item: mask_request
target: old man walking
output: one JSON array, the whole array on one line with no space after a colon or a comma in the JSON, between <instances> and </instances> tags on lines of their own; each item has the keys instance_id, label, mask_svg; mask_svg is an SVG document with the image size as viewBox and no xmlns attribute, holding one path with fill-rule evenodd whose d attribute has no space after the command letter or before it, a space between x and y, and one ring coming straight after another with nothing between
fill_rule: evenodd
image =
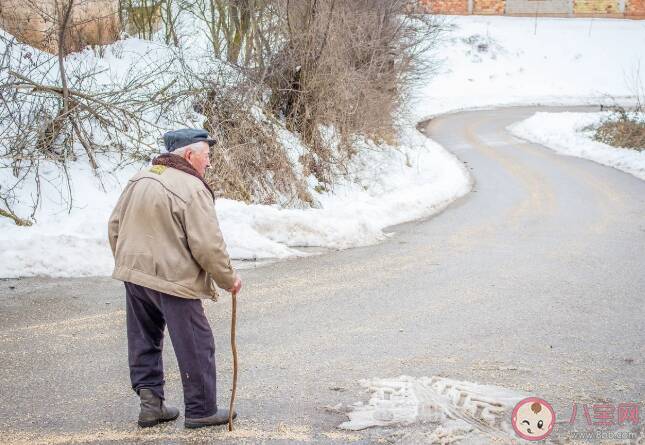
<instances>
[{"instance_id":1,"label":"old man walking","mask_svg":"<svg viewBox=\"0 0 645 445\"><path fill-rule=\"evenodd\" d=\"M131 178L118 201L109 221L109 239L115 262L113 277L124 282L126 291L128 356L132 388L140 397L139 426L146 427L177 419L179 409L164 404L164 375L162 359L164 329L167 325L181 373L185 406L185 427L190 428L225 424L228 420L228 409L218 408L216 397L216 374L214 338L201 302L202 298L212 298L218 294L212 280L221 288L235 293L241 289L241 282L231 265L215 212L213 192L204 180L204 173L210 162L210 147L214 142L205 130L183 129L164 134L164 141L167 152L152 160L153 165Z\"/></svg>"}]
</instances>

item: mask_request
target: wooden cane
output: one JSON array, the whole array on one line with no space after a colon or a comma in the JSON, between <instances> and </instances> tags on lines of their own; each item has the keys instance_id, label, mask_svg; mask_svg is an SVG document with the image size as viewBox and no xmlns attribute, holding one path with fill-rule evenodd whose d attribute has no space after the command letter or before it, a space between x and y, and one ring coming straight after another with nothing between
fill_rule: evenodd
<instances>
[{"instance_id":1,"label":"wooden cane","mask_svg":"<svg viewBox=\"0 0 645 445\"><path fill-rule=\"evenodd\" d=\"M237 292L233 290L232 295L232 303L231 326L231 345L233 357L233 375L232 392L229 407L228 427L228 431L233 431L233 409L234 401L236 393L237 377L237 370L238 366L237 359L237 354L235 337L236 327L236 300Z\"/></svg>"}]
</instances>

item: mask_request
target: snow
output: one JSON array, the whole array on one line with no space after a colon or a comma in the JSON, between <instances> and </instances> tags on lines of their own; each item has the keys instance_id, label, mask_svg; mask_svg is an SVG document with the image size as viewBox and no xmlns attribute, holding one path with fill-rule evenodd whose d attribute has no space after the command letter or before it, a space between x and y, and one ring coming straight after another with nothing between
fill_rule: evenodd
<instances>
[{"instance_id":1,"label":"snow","mask_svg":"<svg viewBox=\"0 0 645 445\"><path fill-rule=\"evenodd\" d=\"M520 401L530 395L493 385L484 385L466 381L460 381L437 376L416 378L405 375L393 378L376 378L361 380L360 384L371 396L366 403L359 401L343 409L342 404L334 409L346 412L349 420L340 424L338 428L348 430L359 430L376 426L388 427L401 425L424 424L427 435L422 442L427 443L447 443L465 436L488 437L481 443L490 443L490 437L511 439L515 437L510 421L513 408ZM430 429L429 425L433 425L435 429Z\"/></svg>"},{"instance_id":2,"label":"snow","mask_svg":"<svg viewBox=\"0 0 645 445\"><path fill-rule=\"evenodd\" d=\"M468 192L471 187L470 177L461 163L453 156L414 130L408 130L401 135L406 137L400 147L374 147L363 149L351 163L349 176L336 184L333 191L320 194L313 191L322 208L300 209L280 209L275 206L249 205L229 200L219 200L217 209L222 225L226 240L234 257L239 258L243 257L242 233L235 234L236 227L241 226L245 233L257 234L281 246L296 247L301 246L340 249L370 244L386 238L382 230L388 226L415 219L434 213L458 197ZM275 250L274 255L291 254L291 250Z\"/></svg>"},{"instance_id":3,"label":"snow","mask_svg":"<svg viewBox=\"0 0 645 445\"><path fill-rule=\"evenodd\" d=\"M507 104L536 103L563 104L605 100L609 94L620 100L629 100L633 90L630 80L645 52L645 24L638 21L610 19L571 19L469 16L447 18L452 26L433 56L443 62L436 77L424 79L412 92L413 98L407 105L408 119L399 124L399 147L375 146L359 141L360 153L351 164L348 175L339 179L330 192L317 193L314 181L308 178L309 190L321 206L309 209L282 209L276 206L252 205L225 199L218 200L216 208L226 242L233 259L281 258L305 255L298 247L304 246L342 249L379 242L389 235L383 230L391 225L432 215L471 189L472 181L466 169L456 157L416 131L415 124L423 118L459 109ZM68 213L66 198L53 187L61 180L51 167L50 178L42 184L42 201L35 215L36 223L31 227L19 227L7 218L0 218L0 277L109 275L113 266L107 240L107 218L124 184L141 165L133 165L121 170L104 169L102 185L80 159L71 167L73 207ZM72 56L70 63L82 73L84 67L108 70L98 79L98 88L108 88L109 81L125 84L134 61L145 67L147 58L162 58L167 50L157 42L128 39L104 49L102 55L90 50ZM281 128L282 137L290 159L296 160L301 147L296 136ZM21 217L35 195L34 187L26 185L16 193L23 205L15 210ZM1 167L0 184L12 183L10 168ZM205 49L197 38L187 49L196 54ZM199 63L190 70L199 70Z\"/></svg>"},{"instance_id":4,"label":"snow","mask_svg":"<svg viewBox=\"0 0 645 445\"><path fill-rule=\"evenodd\" d=\"M36 223L31 227L19 227L7 218L0 218L0 246L0 277L13 277L37 275L52 276L108 275L113 265L111 253L107 244L107 220L125 182L124 177L132 175L137 169L134 165L121 170L117 176L104 175L103 182L106 192L102 191L87 162L78 162L70 176L74 206L68 211L67 196L59 191L64 185L59 169L44 162L41 167L44 180L41 184L41 202L36 217ZM27 209L37 194L34 181L23 181L23 187L20 191L23 205L17 207L16 212L21 215L27 215ZM0 169L0 183L9 183L10 169Z\"/></svg>"},{"instance_id":5,"label":"snow","mask_svg":"<svg viewBox=\"0 0 645 445\"><path fill-rule=\"evenodd\" d=\"M640 77L641 85L645 85L645 72L638 72L640 64L645 63L645 22L637 20L585 18L508 17L494 16L448 16L446 23L455 28L445 34L434 56L441 64L435 77L419 85L413 108L418 119L461 109L486 108L503 105L536 104L565 105L595 103L613 103L613 96L618 103L630 102L638 84L635 80Z\"/></svg>"},{"instance_id":6,"label":"snow","mask_svg":"<svg viewBox=\"0 0 645 445\"><path fill-rule=\"evenodd\" d=\"M281 209L277 206L251 205L228 199L217 199L216 209L224 237L233 259L283 258L305 254L294 248L300 246L317 246L339 249L375 243L387 237L382 229L390 225L426 216L441 209L453 200L469 191L472 184L465 168L455 157L416 131L408 130L401 133L402 146L396 147L365 147L350 166L350 173L346 179L337 183L333 191L316 195L323 208L299 209ZM68 214L57 190L55 177L42 188L43 199L36 224L31 227L18 227L6 218L0 218L0 277L40 275L61 277L111 274L113 262L107 241L107 220L123 186L137 168L132 166L103 182L107 193L99 192L97 181L87 165L81 163L73 173L74 207ZM1 169L0 174L9 174L8 169ZM31 194L25 189L22 195L26 197Z\"/></svg>"},{"instance_id":7,"label":"snow","mask_svg":"<svg viewBox=\"0 0 645 445\"><path fill-rule=\"evenodd\" d=\"M585 129L590 126L595 126L610 116L610 112L588 113L578 113L566 112L556 113L538 112L529 118L520 122L515 123L506 128L513 134L528 141L539 143L561 154L589 159L598 163L616 168L645 180L645 150L639 151L634 149L613 147L592 139L593 130Z\"/></svg>"}]
</instances>

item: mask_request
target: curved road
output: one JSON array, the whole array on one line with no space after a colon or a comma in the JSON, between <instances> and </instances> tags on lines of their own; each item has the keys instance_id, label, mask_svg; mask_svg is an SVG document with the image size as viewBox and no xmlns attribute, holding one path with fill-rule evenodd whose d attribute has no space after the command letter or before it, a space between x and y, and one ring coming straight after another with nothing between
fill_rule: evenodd
<instances>
[{"instance_id":1,"label":"curved road","mask_svg":"<svg viewBox=\"0 0 645 445\"><path fill-rule=\"evenodd\" d=\"M223 443L294 442L333 443L406 442L423 436L423 428L373 429L348 434L334 428L344 417L323 407L366 399L356 380L373 377L438 375L530 391L550 401L561 419L570 415L572 403L644 401L645 373L645 181L587 160L559 155L543 147L521 141L505 132L505 126L546 108L511 108L449 114L427 123L424 131L466 162L476 181L473 191L432 218L391 228L397 235L378 245L270 264L241 272L246 285L238 305L238 346L241 368L238 389L239 420L234 434L222 428L184 431L183 416L175 423L143 431L137 431L138 400L128 386L123 285L108 279L27 279L0 281L0 436L3 442L86 442ZM228 296L218 302L204 304L217 341L219 403L228 405L231 369L228 337L230 305ZM169 340L165 351L167 398L181 407L181 384Z\"/></svg>"}]
</instances>

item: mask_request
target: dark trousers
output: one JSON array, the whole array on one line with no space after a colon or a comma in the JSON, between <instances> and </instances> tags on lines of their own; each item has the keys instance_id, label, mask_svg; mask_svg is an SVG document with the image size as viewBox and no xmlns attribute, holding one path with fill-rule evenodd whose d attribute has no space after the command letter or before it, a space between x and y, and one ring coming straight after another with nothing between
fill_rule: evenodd
<instances>
[{"instance_id":1,"label":"dark trousers","mask_svg":"<svg viewBox=\"0 0 645 445\"><path fill-rule=\"evenodd\" d=\"M167 325L179 366L183 388L185 407L185 418L200 418L212 415L217 411L216 396L216 385L215 346L211 328L205 315L201 300L181 298L131 283L125 282L126 289L128 353L131 383L135 392L142 388L149 388L159 397L163 399L164 374L163 370L162 353L165 326Z\"/></svg>"}]
</instances>

